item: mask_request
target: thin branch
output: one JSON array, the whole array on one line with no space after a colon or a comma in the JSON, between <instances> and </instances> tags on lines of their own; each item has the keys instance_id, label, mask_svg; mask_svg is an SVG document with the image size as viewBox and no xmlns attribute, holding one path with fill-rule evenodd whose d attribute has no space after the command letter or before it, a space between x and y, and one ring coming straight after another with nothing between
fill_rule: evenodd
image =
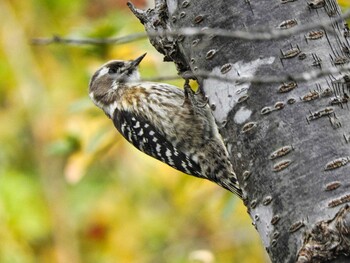
<instances>
[{"instance_id":1,"label":"thin branch","mask_svg":"<svg viewBox=\"0 0 350 263\"><path fill-rule=\"evenodd\" d=\"M332 67L325 69L318 70L314 70L293 75L271 76L263 76L241 77L228 77L221 75L213 74L207 71L199 71L194 74L189 74L184 77L191 78L202 77L208 79L214 79L219 80L224 82L243 83L265 84L276 83L281 83L290 81L303 82L319 79L320 78L332 74L338 74L345 73L349 74L350 65L339 67ZM146 78L142 80L146 81L160 81L180 79L183 77L174 75L172 76L167 76L152 78Z\"/></svg>"},{"instance_id":2,"label":"thin branch","mask_svg":"<svg viewBox=\"0 0 350 263\"><path fill-rule=\"evenodd\" d=\"M98 45L119 44L123 44L128 43L146 38L147 36L148 35L144 32L140 32L142 33L136 33L120 37L106 38L67 38L56 35L50 38L36 38L32 39L31 44L38 45L61 44L84 45Z\"/></svg>"},{"instance_id":3,"label":"thin branch","mask_svg":"<svg viewBox=\"0 0 350 263\"><path fill-rule=\"evenodd\" d=\"M145 33L145 32L131 34L123 37L105 38L83 38L79 39L75 38L67 38L58 36L54 36L51 38L36 38L32 40L32 44L39 45L46 45L56 43L63 44L86 45L123 44L149 37L166 36L179 36L177 35L190 36L199 35L218 36L238 39L247 40L269 40L285 38L289 37L293 35L315 29L316 28L327 28L336 22L340 22L350 17L350 10L339 17L335 19L323 20L313 23L298 26L288 29L272 29L265 31L250 32L237 30L233 31L216 28L207 28L204 30L201 28L183 28L174 31L166 30L159 32L158 31Z\"/></svg>"}]
</instances>

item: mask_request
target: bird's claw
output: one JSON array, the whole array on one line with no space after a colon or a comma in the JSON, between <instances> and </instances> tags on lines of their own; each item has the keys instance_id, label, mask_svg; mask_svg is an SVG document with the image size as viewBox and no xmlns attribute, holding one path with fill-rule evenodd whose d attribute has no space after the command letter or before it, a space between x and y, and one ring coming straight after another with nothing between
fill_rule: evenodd
<instances>
[{"instance_id":1,"label":"bird's claw","mask_svg":"<svg viewBox=\"0 0 350 263\"><path fill-rule=\"evenodd\" d=\"M191 87L189 83L189 79L186 79L185 82L184 86L185 102L191 103L192 105L199 108L203 108L208 104L209 100L208 98L204 96L205 95L201 92L201 88L200 87L198 92L194 92Z\"/></svg>"}]
</instances>

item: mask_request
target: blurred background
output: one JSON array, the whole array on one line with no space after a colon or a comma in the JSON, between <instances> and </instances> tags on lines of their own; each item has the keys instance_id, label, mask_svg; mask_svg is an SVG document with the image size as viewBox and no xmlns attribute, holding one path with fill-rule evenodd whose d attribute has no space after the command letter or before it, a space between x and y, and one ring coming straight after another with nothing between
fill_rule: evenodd
<instances>
[{"instance_id":1,"label":"blurred background","mask_svg":"<svg viewBox=\"0 0 350 263\"><path fill-rule=\"evenodd\" d=\"M157 77L177 74L172 63L162 63L162 56L156 52L146 39L121 45L88 46L54 44L45 46L31 45L31 39L38 37L50 37L55 34L71 38L125 36L132 33L143 32L143 27L126 7L126 1L116 0L0 0L0 246L0 263L85 263L144 262L201 262L205 263L224 262L254 263L269 262L262 245L242 202L228 192L209 182L184 175L136 150L117 133L111 121L89 100L87 92L89 78L100 65L111 59L131 59L148 52L140 67L142 77ZM133 0L138 7L147 7L147 2ZM169 81L169 83L181 86L183 81ZM341 4L349 6L349 0L343 0Z\"/></svg>"}]
</instances>

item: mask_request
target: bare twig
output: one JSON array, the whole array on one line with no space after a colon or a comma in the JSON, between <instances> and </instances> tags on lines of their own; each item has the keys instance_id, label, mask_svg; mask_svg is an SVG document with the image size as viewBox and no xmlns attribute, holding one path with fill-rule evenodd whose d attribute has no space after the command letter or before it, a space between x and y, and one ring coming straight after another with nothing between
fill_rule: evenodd
<instances>
[{"instance_id":1,"label":"bare twig","mask_svg":"<svg viewBox=\"0 0 350 263\"><path fill-rule=\"evenodd\" d=\"M56 43L59 44L85 45L96 45L119 44L123 44L128 43L146 38L147 34L143 32L139 33L136 33L125 36L120 37L108 38L67 38L56 35L50 38L36 38L32 39L31 43L35 45L47 45Z\"/></svg>"},{"instance_id":2,"label":"bare twig","mask_svg":"<svg viewBox=\"0 0 350 263\"><path fill-rule=\"evenodd\" d=\"M251 32L237 30L233 31L216 28L207 28L204 30L201 28L183 28L175 31L167 30L160 32L150 32L146 33L144 32L131 34L123 37L105 38L83 38L79 39L75 38L67 38L58 36L54 36L50 38L36 38L32 40L32 44L39 45L46 45L55 43L79 45L95 45L118 44L123 44L149 37L162 36L176 36L180 35L187 36L199 35L218 36L238 39L247 40L268 40L286 38L296 34L308 31L317 28L327 28L336 22L340 22L350 17L350 11L348 11L336 19L324 20L283 30L279 29L272 29L264 31Z\"/></svg>"},{"instance_id":3,"label":"bare twig","mask_svg":"<svg viewBox=\"0 0 350 263\"><path fill-rule=\"evenodd\" d=\"M350 64L342 67L332 67L324 69L316 70L300 73L293 75L271 76L263 76L241 77L227 77L223 75L212 74L211 72L205 71L199 71L194 74L185 75L188 77L202 77L208 79L214 79L219 80L225 82L232 82L236 84L243 83L267 84L272 83L279 83L286 82L290 81L303 82L314 80L321 78L330 74L339 74L343 73L349 74ZM145 81L160 81L180 79L183 77L179 76L173 75L171 76L167 76L152 78L142 79Z\"/></svg>"}]
</instances>

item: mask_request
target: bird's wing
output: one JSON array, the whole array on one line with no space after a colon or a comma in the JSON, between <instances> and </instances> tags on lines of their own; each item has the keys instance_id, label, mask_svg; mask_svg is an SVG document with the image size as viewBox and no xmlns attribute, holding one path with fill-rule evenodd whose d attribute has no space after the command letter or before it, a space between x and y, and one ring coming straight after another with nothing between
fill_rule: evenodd
<instances>
[{"instance_id":1,"label":"bird's wing","mask_svg":"<svg viewBox=\"0 0 350 263\"><path fill-rule=\"evenodd\" d=\"M113 122L118 131L132 144L141 151L161 161L178 170L191 175L199 177L202 177L200 167L191 157L180 151L171 144L148 120L141 116L136 116L127 111L122 111L116 110L113 118Z\"/></svg>"}]
</instances>

